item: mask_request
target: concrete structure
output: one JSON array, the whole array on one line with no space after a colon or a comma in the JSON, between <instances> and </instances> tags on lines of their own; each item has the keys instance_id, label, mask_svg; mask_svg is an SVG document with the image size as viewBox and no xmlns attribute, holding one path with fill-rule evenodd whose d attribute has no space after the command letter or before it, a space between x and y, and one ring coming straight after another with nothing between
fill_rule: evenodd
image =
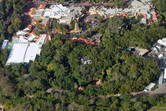
<instances>
[{"instance_id":1,"label":"concrete structure","mask_svg":"<svg viewBox=\"0 0 166 111\"><path fill-rule=\"evenodd\" d=\"M40 5L38 9L36 10L32 9L34 10L32 12L34 13L30 13L30 16L33 17L33 20L38 20L42 19L43 20L42 24L46 25L49 19L49 18L53 18L57 19L60 24L65 24L70 25L70 24L72 21L73 20L77 18L78 20L80 16L81 18L82 12L81 12L83 8L84 7L73 7L73 6L66 8L68 7L65 7L61 4L57 5L51 5L50 8L45 8L45 5Z\"/></svg>"},{"instance_id":2,"label":"concrete structure","mask_svg":"<svg viewBox=\"0 0 166 111\"><path fill-rule=\"evenodd\" d=\"M18 44L14 44L12 48L7 61L6 64L7 65L13 64L22 63L24 62L24 58L26 51L28 47L28 42L27 44L23 44L17 43Z\"/></svg>"},{"instance_id":3,"label":"concrete structure","mask_svg":"<svg viewBox=\"0 0 166 111\"><path fill-rule=\"evenodd\" d=\"M24 32L22 29L20 32L20 30L16 32L16 35L22 35L23 36L27 34L27 32Z\"/></svg>"},{"instance_id":4,"label":"concrete structure","mask_svg":"<svg viewBox=\"0 0 166 111\"><path fill-rule=\"evenodd\" d=\"M159 85L163 84L163 79L164 75L162 73L159 78L158 83Z\"/></svg>"},{"instance_id":5,"label":"concrete structure","mask_svg":"<svg viewBox=\"0 0 166 111\"><path fill-rule=\"evenodd\" d=\"M38 45L35 44L37 43L30 43L27 49L25 54L23 63L29 63L30 61L34 61L35 60L37 55L40 55L41 50L38 46Z\"/></svg>"},{"instance_id":6,"label":"concrete structure","mask_svg":"<svg viewBox=\"0 0 166 111\"><path fill-rule=\"evenodd\" d=\"M39 5L38 9L43 10L45 9L46 5L47 4L40 4L40 7Z\"/></svg>"},{"instance_id":7,"label":"concrete structure","mask_svg":"<svg viewBox=\"0 0 166 111\"><path fill-rule=\"evenodd\" d=\"M133 47L128 47L130 48L126 48L126 51L132 52L134 55L143 56L148 52L149 52L149 50L136 47L137 48Z\"/></svg>"},{"instance_id":8,"label":"concrete structure","mask_svg":"<svg viewBox=\"0 0 166 111\"><path fill-rule=\"evenodd\" d=\"M158 64L160 68L161 69L165 69L166 67L166 38L161 38L163 39L159 39L155 44L154 43L151 49L153 50L148 54L149 57L153 57L158 59Z\"/></svg>"},{"instance_id":9,"label":"concrete structure","mask_svg":"<svg viewBox=\"0 0 166 111\"><path fill-rule=\"evenodd\" d=\"M142 18L140 22L140 23L147 24L147 19L146 18Z\"/></svg>"},{"instance_id":10,"label":"concrete structure","mask_svg":"<svg viewBox=\"0 0 166 111\"><path fill-rule=\"evenodd\" d=\"M163 54L161 54L157 56L159 57L157 58L162 59L164 57Z\"/></svg>"},{"instance_id":11,"label":"concrete structure","mask_svg":"<svg viewBox=\"0 0 166 111\"><path fill-rule=\"evenodd\" d=\"M4 40L2 44L1 49L5 49L6 48L8 44L8 40Z\"/></svg>"},{"instance_id":12,"label":"concrete structure","mask_svg":"<svg viewBox=\"0 0 166 111\"><path fill-rule=\"evenodd\" d=\"M78 33L82 30L80 30L77 22L75 22L75 25L74 30L69 31L69 33Z\"/></svg>"},{"instance_id":13,"label":"concrete structure","mask_svg":"<svg viewBox=\"0 0 166 111\"><path fill-rule=\"evenodd\" d=\"M35 42L31 42L35 36L32 36L32 35L28 38L27 38L23 36L19 36L19 37L17 42L13 44L12 48L7 61L6 64L7 65L22 63L30 63L28 62L33 61L35 60L37 55L40 55L41 50L42 46L46 43L47 38L45 37L48 35L44 34L42 34L38 37L40 38Z\"/></svg>"},{"instance_id":14,"label":"concrete structure","mask_svg":"<svg viewBox=\"0 0 166 111\"><path fill-rule=\"evenodd\" d=\"M30 42L34 40L36 37L36 35L32 33L31 33L27 40Z\"/></svg>"},{"instance_id":15,"label":"concrete structure","mask_svg":"<svg viewBox=\"0 0 166 111\"><path fill-rule=\"evenodd\" d=\"M93 62L86 57L82 57L81 60L81 65L89 64L93 64L91 63Z\"/></svg>"},{"instance_id":16,"label":"concrete structure","mask_svg":"<svg viewBox=\"0 0 166 111\"><path fill-rule=\"evenodd\" d=\"M152 89L156 84L155 83L151 83L143 90L146 91L151 91Z\"/></svg>"},{"instance_id":17,"label":"concrete structure","mask_svg":"<svg viewBox=\"0 0 166 111\"><path fill-rule=\"evenodd\" d=\"M166 46L166 38L162 38L164 39L160 39L156 42L161 45ZM157 47L157 46L156 45L156 47Z\"/></svg>"},{"instance_id":18,"label":"concrete structure","mask_svg":"<svg viewBox=\"0 0 166 111\"><path fill-rule=\"evenodd\" d=\"M131 0L133 1L129 2L130 7L128 8L120 9L122 8L108 8L108 9L103 6L94 6L90 7L89 11L88 11L91 15L96 14L101 15L99 16L112 17L116 16L129 17L135 16L137 19L137 16L143 16L143 19L141 19L141 23L146 24L152 22L150 21L157 22L159 17L161 16L155 12L155 8L154 7L152 2L151 4L151 0Z\"/></svg>"},{"instance_id":19,"label":"concrete structure","mask_svg":"<svg viewBox=\"0 0 166 111\"><path fill-rule=\"evenodd\" d=\"M35 12L36 8L31 8L29 12L28 11L28 15L32 18Z\"/></svg>"},{"instance_id":20,"label":"concrete structure","mask_svg":"<svg viewBox=\"0 0 166 111\"><path fill-rule=\"evenodd\" d=\"M166 79L166 67L164 70L164 79Z\"/></svg>"},{"instance_id":21,"label":"concrete structure","mask_svg":"<svg viewBox=\"0 0 166 111\"><path fill-rule=\"evenodd\" d=\"M146 54L149 50L140 48L136 49L138 50L140 56L142 56Z\"/></svg>"}]
</instances>

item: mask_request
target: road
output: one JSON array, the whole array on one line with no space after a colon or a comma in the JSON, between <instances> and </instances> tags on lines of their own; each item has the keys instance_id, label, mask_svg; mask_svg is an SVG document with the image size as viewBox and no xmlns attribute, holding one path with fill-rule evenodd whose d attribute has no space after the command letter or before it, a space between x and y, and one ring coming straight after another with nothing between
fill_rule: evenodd
<instances>
[{"instance_id":1,"label":"road","mask_svg":"<svg viewBox=\"0 0 166 111\"><path fill-rule=\"evenodd\" d=\"M135 92L130 93L132 96L137 97L148 96L154 94L166 94L166 83L162 85L154 91L150 91L146 92L145 91ZM100 96L97 97L101 98L107 98L115 96L113 97L119 97L122 95L120 94L110 94L112 95Z\"/></svg>"},{"instance_id":2,"label":"road","mask_svg":"<svg viewBox=\"0 0 166 111\"><path fill-rule=\"evenodd\" d=\"M166 83L164 84L163 84L158 88L154 91L150 91L149 94L166 94Z\"/></svg>"},{"instance_id":3,"label":"road","mask_svg":"<svg viewBox=\"0 0 166 111\"><path fill-rule=\"evenodd\" d=\"M152 108L147 111L166 111L166 108Z\"/></svg>"}]
</instances>

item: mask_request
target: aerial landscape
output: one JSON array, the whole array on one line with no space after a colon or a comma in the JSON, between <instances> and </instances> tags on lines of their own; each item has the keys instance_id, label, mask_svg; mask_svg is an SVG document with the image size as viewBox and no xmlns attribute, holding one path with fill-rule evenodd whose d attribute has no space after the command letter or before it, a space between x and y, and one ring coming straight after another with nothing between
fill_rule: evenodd
<instances>
[{"instance_id":1,"label":"aerial landscape","mask_svg":"<svg viewBox=\"0 0 166 111\"><path fill-rule=\"evenodd\" d=\"M166 111L166 0L78 0L0 0L0 111L155 111Z\"/></svg>"}]
</instances>

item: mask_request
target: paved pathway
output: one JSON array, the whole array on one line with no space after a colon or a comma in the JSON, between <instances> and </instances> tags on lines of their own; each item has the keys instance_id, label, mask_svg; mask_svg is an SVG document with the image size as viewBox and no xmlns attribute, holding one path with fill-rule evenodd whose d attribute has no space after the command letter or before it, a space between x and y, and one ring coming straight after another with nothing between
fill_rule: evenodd
<instances>
[{"instance_id":1,"label":"paved pathway","mask_svg":"<svg viewBox=\"0 0 166 111\"><path fill-rule=\"evenodd\" d=\"M147 111L150 111L152 110L157 111L166 111L166 108L152 108Z\"/></svg>"},{"instance_id":2,"label":"paved pathway","mask_svg":"<svg viewBox=\"0 0 166 111\"><path fill-rule=\"evenodd\" d=\"M166 83L164 84L163 84L158 88L154 91L150 91L149 94L166 94Z\"/></svg>"},{"instance_id":3,"label":"paved pathway","mask_svg":"<svg viewBox=\"0 0 166 111\"><path fill-rule=\"evenodd\" d=\"M162 85L154 91L144 92L146 91L134 92L130 93L132 96L137 97L148 96L154 94L166 94L166 83ZM121 94L110 94L112 95L100 96L97 97L101 98L106 98L113 97L111 96L117 97L121 96Z\"/></svg>"}]
</instances>

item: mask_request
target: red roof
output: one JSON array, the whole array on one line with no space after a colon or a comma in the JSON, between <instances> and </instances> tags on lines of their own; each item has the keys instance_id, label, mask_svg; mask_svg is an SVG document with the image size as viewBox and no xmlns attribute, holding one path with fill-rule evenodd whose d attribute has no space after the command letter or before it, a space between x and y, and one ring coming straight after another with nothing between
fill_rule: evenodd
<instances>
[{"instance_id":1,"label":"red roof","mask_svg":"<svg viewBox=\"0 0 166 111\"><path fill-rule=\"evenodd\" d=\"M160 17L160 15L156 12L154 12L153 19L156 19Z\"/></svg>"},{"instance_id":2,"label":"red roof","mask_svg":"<svg viewBox=\"0 0 166 111\"><path fill-rule=\"evenodd\" d=\"M71 39L73 42L77 42L82 43L89 44L93 46L96 46L98 44L92 41L94 40L90 41L88 39L82 38L78 38L80 39Z\"/></svg>"},{"instance_id":3,"label":"red roof","mask_svg":"<svg viewBox=\"0 0 166 111\"><path fill-rule=\"evenodd\" d=\"M39 9L45 9L46 5L47 4L40 4Z\"/></svg>"},{"instance_id":4,"label":"red roof","mask_svg":"<svg viewBox=\"0 0 166 111\"><path fill-rule=\"evenodd\" d=\"M122 12L124 13L120 13L120 16L124 17L128 17L128 13Z\"/></svg>"},{"instance_id":5,"label":"red roof","mask_svg":"<svg viewBox=\"0 0 166 111\"><path fill-rule=\"evenodd\" d=\"M35 12L36 8L31 8L29 12L27 13L31 16L33 16Z\"/></svg>"},{"instance_id":6,"label":"red roof","mask_svg":"<svg viewBox=\"0 0 166 111\"><path fill-rule=\"evenodd\" d=\"M27 27L31 30L32 30L32 25L28 25Z\"/></svg>"},{"instance_id":7,"label":"red roof","mask_svg":"<svg viewBox=\"0 0 166 111\"><path fill-rule=\"evenodd\" d=\"M58 29L55 29L56 32L60 33L62 32Z\"/></svg>"},{"instance_id":8,"label":"red roof","mask_svg":"<svg viewBox=\"0 0 166 111\"><path fill-rule=\"evenodd\" d=\"M33 31L31 34L36 35Z\"/></svg>"},{"instance_id":9,"label":"red roof","mask_svg":"<svg viewBox=\"0 0 166 111\"><path fill-rule=\"evenodd\" d=\"M136 19L138 16L141 16L145 18L147 17L146 14L140 14L140 13L136 15Z\"/></svg>"},{"instance_id":10,"label":"red roof","mask_svg":"<svg viewBox=\"0 0 166 111\"><path fill-rule=\"evenodd\" d=\"M33 23L39 23L39 20L32 20Z\"/></svg>"}]
</instances>

